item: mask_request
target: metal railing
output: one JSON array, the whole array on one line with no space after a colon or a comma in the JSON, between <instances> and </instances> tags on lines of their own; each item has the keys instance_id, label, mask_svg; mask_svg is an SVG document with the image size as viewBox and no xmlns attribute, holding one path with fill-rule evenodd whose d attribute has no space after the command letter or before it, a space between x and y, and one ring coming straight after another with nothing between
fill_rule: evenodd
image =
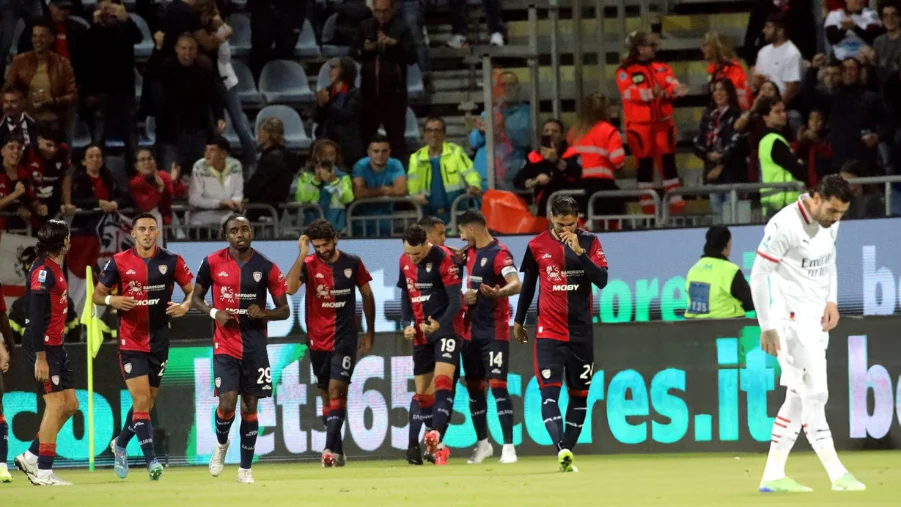
<instances>
[{"instance_id":1,"label":"metal railing","mask_svg":"<svg viewBox=\"0 0 901 507\"><path fill-rule=\"evenodd\" d=\"M804 183L797 181L789 182L759 183L745 183L710 185L699 187L683 187L670 190L665 193L663 198L659 226L669 226L672 219L670 209L671 199L676 196L696 195L726 194L730 195L728 223L736 223L738 214L738 196L739 192L747 193L765 191L792 191L803 192L806 188ZM679 220L684 220L685 216L680 216Z\"/></svg>"},{"instance_id":2,"label":"metal railing","mask_svg":"<svg viewBox=\"0 0 901 507\"><path fill-rule=\"evenodd\" d=\"M355 236L354 223L361 223L362 237L367 237L367 222L375 222L368 227L374 227L376 237L380 235L382 224L388 223L391 237L401 236L407 227L419 221L423 216L422 206L409 197L380 197L354 200L346 209L347 231L349 235ZM360 205L408 204L412 206L413 210L394 210L389 214L368 214L354 217L354 210ZM399 222L403 224L399 232L396 227Z\"/></svg>"},{"instance_id":3,"label":"metal railing","mask_svg":"<svg viewBox=\"0 0 901 507\"><path fill-rule=\"evenodd\" d=\"M457 197L451 204L450 217L451 222L447 226L447 233L453 235L457 235L457 220L459 216L468 209L478 206L479 198L466 194ZM461 210L460 207L465 201L469 201L472 205Z\"/></svg>"},{"instance_id":4,"label":"metal railing","mask_svg":"<svg viewBox=\"0 0 901 507\"><path fill-rule=\"evenodd\" d=\"M173 220L171 224L162 226L166 240L205 240L218 239L221 234L221 222L196 224L191 224L191 213L211 211L221 212L223 220L230 212L226 210L207 210L195 208L187 205L172 205ZM256 237L262 239L274 239L278 237L279 218L278 211L272 205L259 203L243 203L243 212L249 215Z\"/></svg>"},{"instance_id":5,"label":"metal railing","mask_svg":"<svg viewBox=\"0 0 901 507\"><path fill-rule=\"evenodd\" d=\"M589 198L586 212L590 227L597 228L597 222L601 222L603 230L622 230L625 223L630 223L630 229L652 229L657 227L661 210L661 198L656 191L649 189L633 189L631 190L611 190L594 192ZM653 202L654 210L651 214L642 214L594 215L595 201L601 199L621 199L630 197L650 197ZM617 224L611 229L610 224ZM625 212L626 205L624 201L623 206Z\"/></svg>"},{"instance_id":6,"label":"metal railing","mask_svg":"<svg viewBox=\"0 0 901 507\"><path fill-rule=\"evenodd\" d=\"M852 184L865 185L883 184L884 197L885 216L891 216L892 194L892 183L901 183L901 175L894 175L892 176L860 177L848 179L848 182Z\"/></svg>"},{"instance_id":7,"label":"metal railing","mask_svg":"<svg viewBox=\"0 0 901 507\"><path fill-rule=\"evenodd\" d=\"M280 204L278 209L282 210L282 216L279 225L278 236L283 238L292 235L299 236L304 230L306 223L306 211L311 211L318 215L317 218L321 219L325 217L323 210L317 203L307 203L293 202Z\"/></svg>"},{"instance_id":8,"label":"metal railing","mask_svg":"<svg viewBox=\"0 0 901 507\"><path fill-rule=\"evenodd\" d=\"M34 233L31 224L31 218L22 220L16 212L8 212L0 211L0 220L5 222L9 219L20 220L25 224L25 228L20 228L12 229L6 228L2 231L14 234L20 234L30 236Z\"/></svg>"}]
</instances>

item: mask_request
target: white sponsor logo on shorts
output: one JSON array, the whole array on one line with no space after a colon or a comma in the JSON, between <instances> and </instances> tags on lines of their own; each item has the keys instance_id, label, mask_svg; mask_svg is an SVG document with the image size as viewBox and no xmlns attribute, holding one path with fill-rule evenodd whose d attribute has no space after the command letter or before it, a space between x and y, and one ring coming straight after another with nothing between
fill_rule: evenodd
<instances>
[{"instance_id":1,"label":"white sponsor logo on shorts","mask_svg":"<svg viewBox=\"0 0 901 507\"><path fill-rule=\"evenodd\" d=\"M53 384L58 386L60 381L60 377L57 375L55 375L51 377L51 380Z\"/></svg>"}]
</instances>

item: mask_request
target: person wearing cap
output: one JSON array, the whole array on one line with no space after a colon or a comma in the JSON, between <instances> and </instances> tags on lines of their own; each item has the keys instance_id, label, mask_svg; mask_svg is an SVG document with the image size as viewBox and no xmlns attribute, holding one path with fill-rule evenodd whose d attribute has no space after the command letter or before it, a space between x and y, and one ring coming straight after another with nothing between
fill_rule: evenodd
<instances>
[{"instance_id":1,"label":"person wearing cap","mask_svg":"<svg viewBox=\"0 0 901 507\"><path fill-rule=\"evenodd\" d=\"M744 317L746 313L754 310L750 287L738 265L728 261L731 249L731 233L726 226L718 225L710 228L706 234L706 241L702 257L689 271L686 277L686 289L689 297L688 306L685 312L685 318L723 319Z\"/></svg>"}]
</instances>

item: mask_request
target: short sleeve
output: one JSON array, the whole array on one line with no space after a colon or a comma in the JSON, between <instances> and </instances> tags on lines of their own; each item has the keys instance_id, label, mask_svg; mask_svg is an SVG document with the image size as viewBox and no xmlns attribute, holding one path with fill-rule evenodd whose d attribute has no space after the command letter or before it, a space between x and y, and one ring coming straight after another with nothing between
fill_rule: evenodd
<instances>
[{"instance_id":1,"label":"short sleeve","mask_svg":"<svg viewBox=\"0 0 901 507\"><path fill-rule=\"evenodd\" d=\"M399 177L405 177L406 173L403 168L402 164L396 158L391 160L397 163L389 163L389 167L391 168L391 173L389 174L392 185Z\"/></svg>"},{"instance_id":2,"label":"short sleeve","mask_svg":"<svg viewBox=\"0 0 901 507\"><path fill-rule=\"evenodd\" d=\"M608 266L607 259L597 236L594 236L591 241L588 253L590 260L596 265L601 268L607 268Z\"/></svg>"},{"instance_id":3,"label":"short sleeve","mask_svg":"<svg viewBox=\"0 0 901 507\"><path fill-rule=\"evenodd\" d=\"M757 251L757 255L762 258L774 263L779 263L792 246L792 238L790 232L785 227L780 228L777 223L769 223L765 229L763 239L759 245Z\"/></svg>"},{"instance_id":4,"label":"short sleeve","mask_svg":"<svg viewBox=\"0 0 901 507\"><path fill-rule=\"evenodd\" d=\"M40 266L39 268L32 271L29 287L31 292L44 293L49 291L54 285L56 281L54 274L45 266Z\"/></svg>"},{"instance_id":5,"label":"short sleeve","mask_svg":"<svg viewBox=\"0 0 901 507\"><path fill-rule=\"evenodd\" d=\"M524 273L537 272L538 268L537 264L531 251L531 247L529 246L526 251L524 255L523 260L520 267L520 271Z\"/></svg>"},{"instance_id":6,"label":"short sleeve","mask_svg":"<svg viewBox=\"0 0 901 507\"><path fill-rule=\"evenodd\" d=\"M494 268L495 274L497 274L504 278L510 274L516 274L516 268L511 253L506 249L501 249L495 257L494 262Z\"/></svg>"},{"instance_id":7,"label":"short sleeve","mask_svg":"<svg viewBox=\"0 0 901 507\"><path fill-rule=\"evenodd\" d=\"M366 158L360 160L355 163L352 169L352 178L365 178L365 164Z\"/></svg>"},{"instance_id":8,"label":"short sleeve","mask_svg":"<svg viewBox=\"0 0 901 507\"><path fill-rule=\"evenodd\" d=\"M287 291L287 285L286 280L277 265L273 264L272 265L269 271L268 282L268 288L270 293L273 297L277 297L285 295Z\"/></svg>"},{"instance_id":9,"label":"short sleeve","mask_svg":"<svg viewBox=\"0 0 901 507\"><path fill-rule=\"evenodd\" d=\"M797 82L801 82L801 56L799 52L795 51L787 57L787 62L784 67L782 78L782 81L786 83Z\"/></svg>"},{"instance_id":10,"label":"short sleeve","mask_svg":"<svg viewBox=\"0 0 901 507\"><path fill-rule=\"evenodd\" d=\"M194 277L189 268L182 257L178 254L175 269L175 279L179 286L182 287L190 285Z\"/></svg>"},{"instance_id":11,"label":"short sleeve","mask_svg":"<svg viewBox=\"0 0 901 507\"><path fill-rule=\"evenodd\" d=\"M454 261L452 253L446 252L443 260L442 258L440 275L441 275L442 284L446 287L462 284L460 276L460 269Z\"/></svg>"},{"instance_id":12,"label":"short sleeve","mask_svg":"<svg viewBox=\"0 0 901 507\"><path fill-rule=\"evenodd\" d=\"M120 281L118 266L114 258L110 258L104 267L99 277L98 281L104 286L109 289L111 289L119 285Z\"/></svg>"},{"instance_id":13,"label":"short sleeve","mask_svg":"<svg viewBox=\"0 0 901 507\"><path fill-rule=\"evenodd\" d=\"M831 26L837 27L841 25L840 24L843 14L841 10L834 10L829 12L825 20L824 25L827 28Z\"/></svg>"},{"instance_id":14,"label":"short sleeve","mask_svg":"<svg viewBox=\"0 0 901 507\"><path fill-rule=\"evenodd\" d=\"M211 287L212 280L211 279L211 273L209 263L209 258L205 257L202 262L198 270L196 281L196 283L208 289Z\"/></svg>"},{"instance_id":15,"label":"short sleeve","mask_svg":"<svg viewBox=\"0 0 901 507\"><path fill-rule=\"evenodd\" d=\"M356 268L356 284L359 288L369 283L372 279L372 277L365 266L362 260L358 260Z\"/></svg>"}]
</instances>

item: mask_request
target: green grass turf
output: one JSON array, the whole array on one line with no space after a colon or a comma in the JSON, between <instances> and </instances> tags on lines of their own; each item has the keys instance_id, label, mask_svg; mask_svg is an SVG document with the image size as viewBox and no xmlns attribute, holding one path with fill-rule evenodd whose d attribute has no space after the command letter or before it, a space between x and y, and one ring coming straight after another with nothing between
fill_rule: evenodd
<instances>
[{"instance_id":1,"label":"green grass turf","mask_svg":"<svg viewBox=\"0 0 901 507\"><path fill-rule=\"evenodd\" d=\"M237 467L230 464L219 478L210 477L205 467L168 468L159 482L149 482L145 469L132 467L130 478L120 482L109 467L90 473L85 470L60 469L59 476L77 484L71 488L34 488L20 471L15 471L13 484L0 484L0 505L56 506L70 505L130 507L148 505L164 507L229 507L233 505L290 506L313 505L400 505L433 506L456 505L516 506L533 505L673 506L788 505L901 506L901 452L847 452L840 454L846 466L870 489L862 493L833 493L826 475L813 453L799 453L790 457L788 471L792 477L816 491L808 494L780 495L756 493L766 455L672 455L576 456L579 473L559 474L554 457L521 459L518 464L502 466L494 462L476 466L467 465L459 452L447 467L412 467L398 461L349 461L347 468L323 470L317 462L254 465L255 485L236 484Z\"/></svg>"}]
</instances>

